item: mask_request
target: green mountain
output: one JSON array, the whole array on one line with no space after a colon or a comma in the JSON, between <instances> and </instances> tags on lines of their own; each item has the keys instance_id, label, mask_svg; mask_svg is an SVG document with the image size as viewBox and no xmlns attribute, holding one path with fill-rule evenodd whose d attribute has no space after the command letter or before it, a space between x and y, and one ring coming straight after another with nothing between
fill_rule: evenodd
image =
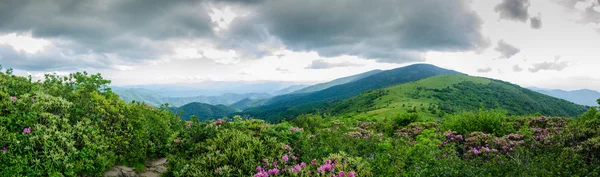
<instances>
[{"instance_id":1,"label":"green mountain","mask_svg":"<svg viewBox=\"0 0 600 177\"><path fill-rule=\"evenodd\" d=\"M274 95L294 94L298 94L314 92L323 90L334 86L343 84L347 83L367 77L378 73L383 70L373 70L364 73L336 79L329 82L322 83L310 86L302 85L294 85L281 90L273 94ZM245 99L235 103L230 106L243 110L253 107L258 107L263 105L269 101L269 98L263 99ZM283 96L279 98L286 98Z\"/></svg>"},{"instance_id":2,"label":"green mountain","mask_svg":"<svg viewBox=\"0 0 600 177\"><path fill-rule=\"evenodd\" d=\"M244 110L251 107L257 107L263 105L268 100L266 99L252 99L248 98L241 100L229 106L237 109Z\"/></svg>"},{"instance_id":3,"label":"green mountain","mask_svg":"<svg viewBox=\"0 0 600 177\"><path fill-rule=\"evenodd\" d=\"M344 84L364 78L378 73L382 72L382 70L373 70L366 72L355 75L350 76L336 79L328 82L318 84L301 89L295 91L290 93L306 93L319 91L338 85Z\"/></svg>"},{"instance_id":4,"label":"green mountain","mask_svg":"<svg viewBox=\"0 0 600 177\"><path fill-rule=\"evenodd\" d=\"M529 88L537 92L541 93L558 98L559 98L575 103L583 105L592 106L593 106L597 105L596 98L600 98L600 92L592 90L585 89L568 91L557 89L547 90L549 89L545 89Z\"/></svg>"},{"instance_id":5,"label":"green mountain","mask_svg":"<svg viewBox=\"0 0 600 177\"><path fill-rule=\"evenodd\" d=\"M262 106L247 109L240 113L268 120L277 120L287 118L292 118L300 114L306 113L325 106L329 103L351 97L367 91L383 88L393 85L414 81L441 74L454 74L458 72L437 67L437 66L426 64L415 64L404 67L380 72L364 78L348 83L335 86L319 91L309 93L289 94L274 97L270 99Z\"/></svg>"},{"instance_id":6,"label":"green mountain","mask_svg":"<svg viewBox=\"0 0 600 177\"><path fill-rule=\"evenodd\" d=\"M309 87L309 85L292 85L288 87L287 87L277 91L278 92L271 93L274 95L280 95L287 94L303 89L307 87Z\"/></svg>"},{"instance_id":7,"label":"green mountain","mask_svg":"<svg viewBox=\"0 0 600 177\"><path fill-rule=\"evenodd\" d=\"M200 121L219 118L227 117L227 116L240 111L239 109L234 108L224 105L212 105L204 103L193 102L179 107L170 108L174 113L179 114L182 110L181 118L184 120L189 120L191 116L197 116Z\"/></svg>"},{"instance_id":8,"label":"green mountain","mask_svg":"<svg viewBox=\"0 0 600 177\"><path fill-rule=\"evenodd\" d=\"M359 95L327 106L323 111L334 115L359 118L373 118L392 117L404 112L418 112L429 117L439 118L444 114L467 110L476 110L480 108L489 109L497 109L507 110L510 115L532 115L538 113L551 116L566 116L575 117L585 112L589 107L576 104L532 91L510 83L496 80L459 74L452 74L448 75L439 75L413 82L406 83L367 92Z\"/></svg>"},{"instance_id":9,"label":"green mountain","mask_svg":"<svg viewBox=\"0 0 600 177\"><path fill-rule=\"evenodd\" d=\"M271 95L264 93L250 93L242 94L228 93L217 96L206 96L184 97L165 97L151 90L140 88L133 88L129 89L114 89L114 92L118 95L124 100L128 102L135 101L143 102L153 106L159 106L167 102L171 106L178 107L189 103L196 102L205 103L215 105L221 104L228 105L235 103L239 101L247 98L256 99L262 99L271 97Z\"/></svg>"}]
</instances>

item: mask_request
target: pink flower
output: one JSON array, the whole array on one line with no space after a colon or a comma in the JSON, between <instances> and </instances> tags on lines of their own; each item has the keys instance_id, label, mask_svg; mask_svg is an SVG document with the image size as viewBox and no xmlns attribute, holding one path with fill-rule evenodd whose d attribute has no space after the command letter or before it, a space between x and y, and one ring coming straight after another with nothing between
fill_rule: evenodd
<instances>
[{"instance_id":1,"label":"pink flower","mask_svg":"<svg viewBox=\"0 0 600 177\"><path fill-rule=\"evenodd\" d=\"M31 128L27 127L28 128L24 128L23 132L24 134L28 134L31 133Z\"/></svg>"},{"instance_id":2,"label":"pink flower","mask_svg":"<svg viewBox=\"0 0 600 177\"><path fill-rule=\"evenodd\" d=\"M275 168L273 169L268 170L268 174L273 175L275 175L279 173L279 169Z\"/></svg>"},{"instance_id":3,"label":"pink flower","mask_svg":"<svg viewBox=\"0 0 600 177\"><path fill-rule=\"evenodd\" d=\"M254 175L254 177L267 177L270 175L268 173L263 171L264 172L260 172Z\"/></svg>"},{"instance_id":4,"label":"pink flower","mask_svg":"<svg viewBox=\"0 0 600 177\"><path fill-rule=\"evenodd\" d=\"M17 98L13 96L9 97L11 98L11 102L13 102L17 100Z\"/></svg>"},{"instance_id":5,"label":"pink flower","mask_svg":"<svg viewBox=\"0 0 600 177\"><path fill-rule=\"evenodd\" d=\"M303 168L307 166L307 164L303 162L300 164L300 168L301 167Z\"/></svg>"},{"instance_id":6,"label":"pink flower","mask_svg":"<svg viewBox=\"0 0 600 177\"><path fill-rule=\"evenodd\" d=\"M224 123L225 122L221 119L217 119L219 120L215 121L215 124L220 125Z\"/></svg>"},{"instance_id":7,"label":"pink flower","mask_svg":"<svg viewBox=\"0 0 600 177\"><path fill-rule=\"evenodd\" d=\"M345 173L342 171L341 170L338 174L339 177L344 177Z\"/></svg>"},{"instance_id":8,"label":"pink flower","mask_svg":"<svg viewBox=\"0 0 600 177\"><path fill-rule=\"evenodd\" d=\"M297 160L297 157L296 156L292 156L292 160L295 161Z\"/></svg>"},{"instance_id":9,"label":"pink flower","mask_svg":"<svg viewBox=\"0 0 600 177\"><path fill-rule=\"evenodd\" d=\"M311 162L311 164L316 165L317 164L317 160L315 159L314 158Z\"/></svg>"},{"instance_id":10,"label":"pink flower","mask_svg":"<svg viewBox=\"0 0 600 177\"><path fill-rule=\"evenodd\" d=\"M278 162L277 164L277 161L275 161L271 164L274 166L277 166Z\"/></svg>"},{"instance_id":11,"label":"pink flower","mask_svg":"<svg viewBox=\"0 0 600 177\"><path fill-rule=\"evenodd\" d=\"M350 172L346 175L349 177L355 177L356 176L355 172Z\"/></svg>"},{"instance_id":12,"label":"pink flower","mask_svg":"<svg viewBox=\"0 0 600 177\"><path fill-rule=\"evenodd\" d=\"M9 150L5 147L3 147L2 151L5 153L9 152L7 151Z\"/></svg>"},{"instance_id":13,"label":"pink flower","mask_svg":"<svg viewBox=\"0 0 600 177\"><path fill-rule=\"evenodd\" d=\"M175 140L175 143L180 143L181 140L179 138Z\"/></svg>"},{"instance_id":14,"label":"pink flower","mask_svg":"<svg viewBox=\"0 0 600 177\"><path fill-rule=\"evenodd\" d=\"M289 159L287 154L283 156L282 159L284 162L287 162Z\"/></svg>"},{"instance_id":15,"label":"pink flower","mask_svg":"<svg viewBox=\"0 0 600 177\"><path fill-rule=\"evenodd\" d=\"M217 170L215 170L217 174L221 174L221 168L219 167L217 168L215 169Z\"/></svg>"},{"instance_id":16,"label":"pink flower","mask_svg":"<svg viewBox=\"0 0 600 177\"><path fill-rule=\"evenodd\" d=\"M263 170L261 166L257 166L256 169L257 173L258 172L264 171Z\"/></svg>"},{"instance_id":17,"label":"pink flower","mask_svg":"<svg viewBox=\"0 0 600 177\"><path fill-rule=\"evenodd\" d=\"M293 169L294 172L299 172L301 168L300 165L295 165Z\"/></svg>"},{"instance_id":18,"label":"pink flower","mask_svg":"<svg viewBox=\"0 0 600 177\"><path fill-rule=\"evenodd\" d=\"M34 103L35 102L33 97L32 99L31 97L31 102Z\"/></svg>"}]
</instances>

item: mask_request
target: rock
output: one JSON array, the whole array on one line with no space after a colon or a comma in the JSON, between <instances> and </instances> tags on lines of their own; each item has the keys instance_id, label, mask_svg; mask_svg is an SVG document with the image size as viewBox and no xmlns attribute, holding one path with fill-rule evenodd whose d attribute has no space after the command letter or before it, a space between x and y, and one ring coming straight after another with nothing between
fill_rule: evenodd
<instances>
[{"instance_id":1,"label":"rock","mask_svg":"<svg viewBox=\"0 0 600 177\"><path fill-rule=\"evenodd\" d=\"M162 166L166 164L167 163L167 159L165 158L159 158L161 159L157 159L151 162L149 166L153 167L158 166Z\"/></svg>"},{"instance_id":2,"label":"rock","mask_svg":"<svg viewBox=\"0 0 600 177\"><path fill-rule=\"evenodd\" d=\"M118 177L123 176L120 174L122 174L120 170L110 170L106 172L105 171L104 177Z\"/></svg>"},{"instance_id":3,"label":"rock","mask_svg":"<svg viewBox=\"0 0 600 177\"><path fill-rule=\"evenodd\" d=\"M112 167L111 169L105 172L104 177L160 177L162 173L166 172L167 170L166 164L168 163L166 158L161 158L153 161L149 161L146 165L146 169L143 171L138 175L135 170L134 168L130 167L122 166L120 165Z\"/></svg>"},{"instance_id":4,"label":"rock","mask_svg":"<svg viewBox=\"0 0 600 177\"><path fill-rule=\"evenodd\" d=\"M122 166L116 166L117 169L118 167L121 171L126 172L135 172L135 169L130 167Z\"/></svg>"},{"instance_id":5,"label":"rock","mask_svg":"<svg viewBox=\"0 0 600 177\"><path fill-rule=\"evenodd\" d=\"M142 173L141 172L140 177L160 177L161 173L150 171L146 171Z\"/></svg>"}]
</instances>

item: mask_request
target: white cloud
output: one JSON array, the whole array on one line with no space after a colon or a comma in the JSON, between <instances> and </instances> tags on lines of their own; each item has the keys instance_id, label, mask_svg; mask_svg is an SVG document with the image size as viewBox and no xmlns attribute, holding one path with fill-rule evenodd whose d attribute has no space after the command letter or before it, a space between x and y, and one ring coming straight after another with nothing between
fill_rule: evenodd
<instances>
[{"instance_id":1,"label":"white cloud","mask_svg":"<svg viewBox=\"0 0 600 177\"><path fill-rule=\"evenodd\" d=\"M50 41L42 39L37 39L32 37L30 33L19 34L15 33L12 33L0 36L0 44L3 44L11 46L15 49L19 51L23 51L27 53L32 54L43 51L44 49L52 44Z\"/></svg>"}]
</instances>

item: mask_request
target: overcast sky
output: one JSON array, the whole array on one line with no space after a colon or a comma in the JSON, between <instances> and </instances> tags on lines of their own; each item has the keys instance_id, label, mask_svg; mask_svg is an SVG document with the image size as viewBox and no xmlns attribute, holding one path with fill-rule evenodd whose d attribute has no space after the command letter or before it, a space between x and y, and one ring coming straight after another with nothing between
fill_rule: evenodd
<instances>
[{"instance_id":1,"label":"overcast sky","mask_svg":"<svg viewBox=\"0 0 600 177\"><path fill-rule=\"evenodd\" d=\"M473 75L499 79L525 86L566 89L600 89L600 0L343 0L187 0L175 1L153 0L0 0L0 65L15 68L17 74L38 77L47 72L62 74L77 71L100 72L116 85L183 83L210 81L294 81L300 83L315 83L376 69L390 69L414 63L427 63Z\"/></svg>"}]
</instances>

